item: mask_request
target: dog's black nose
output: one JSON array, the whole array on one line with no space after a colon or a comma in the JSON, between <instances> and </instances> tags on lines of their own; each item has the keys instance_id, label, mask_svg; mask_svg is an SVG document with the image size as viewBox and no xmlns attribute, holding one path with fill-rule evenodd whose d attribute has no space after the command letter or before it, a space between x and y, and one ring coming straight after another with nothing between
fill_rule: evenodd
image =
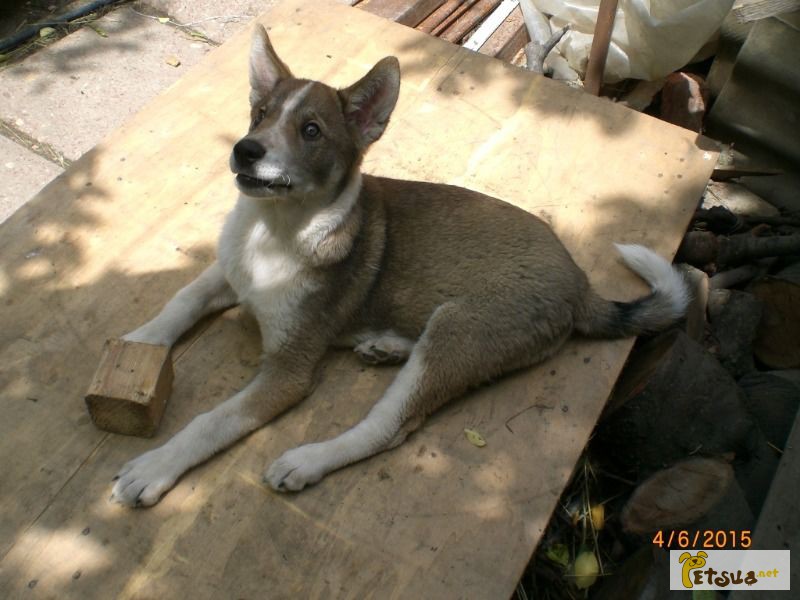
<instances>
[{"instance_id":1,"label":"dog's black nose","mask_svg":"<svg viewBox=\"0 0 800 600\"><path fill-rule=\"evenodd\" d=\"M244 138L234 145L233 152L234 156L237 162L242 165L248 165L253 163L264 156L266 153L266 149L259 143L251 139Z\"/></svg>"}]
</instances>

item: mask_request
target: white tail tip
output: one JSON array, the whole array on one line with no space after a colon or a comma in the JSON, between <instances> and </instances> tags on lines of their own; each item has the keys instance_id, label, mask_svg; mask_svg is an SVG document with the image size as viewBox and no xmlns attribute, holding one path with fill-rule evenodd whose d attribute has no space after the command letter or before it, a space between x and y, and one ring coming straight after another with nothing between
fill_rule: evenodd
<instances>
[{"instance_id":1,"label":"white tail tip","mask_svg":"<svg viewBox=\"0 0 800 600\"><path fill-rule=\"evenodd\" d=\"M654 293L661 296L676 319L684 315L690 299L690 292L687 284L682 274L668 261L645 246L633 244L615 244L623 259L629 267L649 283Z\"/></svg>"}]
</instances>

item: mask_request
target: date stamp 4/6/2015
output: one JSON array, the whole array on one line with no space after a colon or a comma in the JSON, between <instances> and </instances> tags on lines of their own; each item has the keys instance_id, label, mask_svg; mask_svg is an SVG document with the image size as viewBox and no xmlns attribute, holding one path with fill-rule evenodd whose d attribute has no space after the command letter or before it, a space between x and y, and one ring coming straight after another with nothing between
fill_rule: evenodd
<instances>
[{"instance_id":1,"label":"date stamp 4/6/2015","mask_svg":"<svg viewBox=\"0 0 800 600\"><path fill-rule=\"evenodd\" d=\"M721 550L748 549L752 546L751 530L657 530L652 539L653 545L666 549L714 549Z\"/></svg>"}]
</instances>

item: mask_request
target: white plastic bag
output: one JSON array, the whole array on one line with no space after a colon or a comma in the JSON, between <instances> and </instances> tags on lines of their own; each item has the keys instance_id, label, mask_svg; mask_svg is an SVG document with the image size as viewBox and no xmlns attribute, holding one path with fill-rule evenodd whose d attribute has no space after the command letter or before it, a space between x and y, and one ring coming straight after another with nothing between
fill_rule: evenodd
<instances>
[{"instance_id":1,"label":"white plastic bag","mask_svg":"<svg viewBox=\"0 0 800 600\"><path fill-rule=\"evenodd\" d=\"M716 32L733 5L733 0L619 0L604 76L606 83L628 78L651 80L663 77L687 64ZM536 8L546 15L552 15L550 21L553 31L570 23L571 29L556 47L574 69L583 75L586 70L600 0L532 0Z\"/></svg>"}]
</instances>

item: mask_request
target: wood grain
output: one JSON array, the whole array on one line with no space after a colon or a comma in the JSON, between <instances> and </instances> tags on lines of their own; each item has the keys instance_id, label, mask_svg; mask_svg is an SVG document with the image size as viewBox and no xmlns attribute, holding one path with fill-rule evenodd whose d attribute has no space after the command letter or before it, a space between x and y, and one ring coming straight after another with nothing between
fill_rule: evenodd
<instances>
[{"instance_id":1,"label":"wood grain","mask_svg":"<svg viewBox=\"0 0 800 600\"><path fill-rule=\"evenodd\" d=\"M500 4L501 0L479 0L450 24L438 32L433 32L443 39L450 42L457 43L476 27Z\"/></svg>"},{"instance_id":2,"label":"wood grain","mask_svg":"<svg viewBox=\"0 0 800 600\"><path fill-rule=\"evenodd\" d=\"M358 4L358 8L365 10L376 15L411 27L415 27L422 21L443 4L444 0L365 0Z\"/></svg>"},{"instance_id":3,"label":"wood grain","mask_svg":"<svg viewBox=\"0 0 800 600\"><path fill-rule=\"evenodd\" d=\"M302 597L509 598L546 525L633 343L575 339L554 359L483 388L439 412L403 446L337 472L314 487L294 495L273 494L260 483L264 468L287 448L337 434L363 417L397 372L392 368L365 368L348 352L330 354L316 392L297 408L189 474L153 509L131 511L108 502L111 478L127 460L164 442L192 418L239 390L258 369L259 343L257 324L236 310L204 325L174 350L174 391L156 438L145 440L96 431L82 401L106 338L129 331L154 315L169 298L213 260L216 236L236 197L227 162L231 146L247 129L249 30L226 42L163 94L87 154L1 226L0 394L4 416L0 424L0 597L114 598L291 598ZM616 258L611 242L644 243L669 258L675 251L717 158L695 134L350 7L320 1L313 4L291 0L263 16L277 50L297 75L344 86L359 78L378 60L389 53L399 57L403 81L398 107L385 134L364 160L369 173L458 184L502 198L550 221L601 294L625 301L647 290ZM465 426L478 430L488 443L476 449L463 436Z\"/></svg>"},{"instance_id":4,"label":"wood grain","mask_svg":"<svg viewBox=\"0 0 800 600\"><path fill-rule=\"evenodd\" d=\"M511 61L516 54L522 49L529 39L523 17L521 8L517 7L512 12L480 48L478 51L483 54L507 61Z\"/></svg>"},{"instance_id":5,"label":"wood grain","mask_svg":"<svg viewBox=\"0 0 800 600\"><path fill-rule=\"evenodd\" d=\"M110 339L103 349L97 370L90 384L85 398L88 410L95 425L103 430L121 434L150 437L156 432L171 390L173 371L169 347Z\"/></svg>"}]
</instances>

